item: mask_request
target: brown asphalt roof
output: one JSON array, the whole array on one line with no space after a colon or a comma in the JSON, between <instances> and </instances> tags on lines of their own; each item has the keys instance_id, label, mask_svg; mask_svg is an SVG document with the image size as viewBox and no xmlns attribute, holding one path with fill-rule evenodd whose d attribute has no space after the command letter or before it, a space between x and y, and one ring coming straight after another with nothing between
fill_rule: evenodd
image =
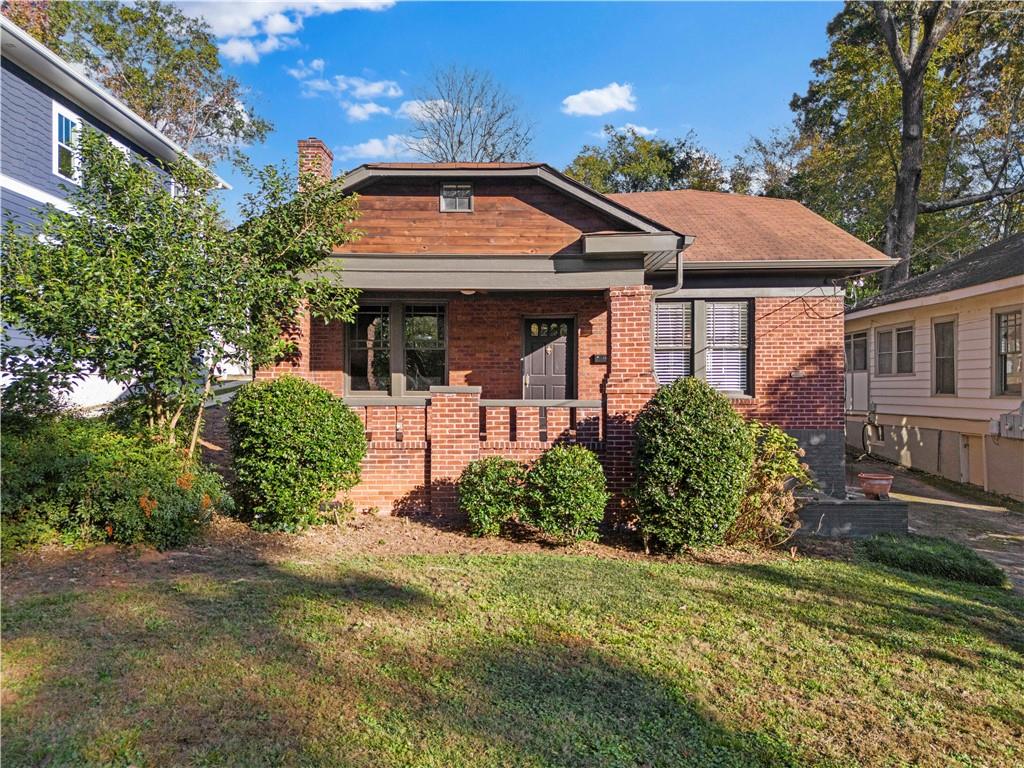
<instances>
[{"instance_id":1,"label":"brown asphalt roof","mask_svg":"<svg viewBox=\"0 0 1024 768\"><path fill-rule=\"evenodd\" d=\"M386 162L384 163L366 163L363 167L379 169L415 170L422 169L455 170L492 169L498 170L505 169L522 169L542 167L543 163L512 162Z\"/></svg>"},{"instance_id":2,"label":"brown asphalt roof","mask_svg":"<svg viewBox=\"0 0 1024 768\"><path fill-rule=\"evenodd\" d=\"M609 198L670 229L697 238L684 257L690 262L719 262L738 261L887 259L885 255L795 201L783 199L691 190L609 194Z\"/></svg>"}]
</instances>

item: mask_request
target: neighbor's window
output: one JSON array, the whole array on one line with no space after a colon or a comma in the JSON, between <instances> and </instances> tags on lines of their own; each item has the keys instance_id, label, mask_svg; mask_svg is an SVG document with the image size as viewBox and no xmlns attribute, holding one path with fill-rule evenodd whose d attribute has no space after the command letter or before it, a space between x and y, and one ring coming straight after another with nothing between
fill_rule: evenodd
<instances>
[{"instance_id":1,"label":"neighbor's window","mask_svg":"<svg viewBox=\"0 0 1024 768\"><path fill-rule=\"evenodd\" d=\"M845 366L848 371L867 371L867 332L858 332L845 335Z\"/></svg>"},{"instance_id":2,"label":"neighbor's window","mask_svg":"<svg viewBox=\"0 0 1024 768\"><path fill-rule=\"evenodd\" d=\"M693 375L693 303L688 301L663 301L655 303L654 363L655 375L659 384L668 384L680 378Z\"/></svg>"},{"instance_id":3,"label":"neighbor's window","mask_svg":"<svg viewBox=\"0 0 1024 768\"><path fill-rule=\"evenodd\" d=\"M913 330L912 325L900 328L878 331L876 338L876 371L878 375L905 374L913 372Z\"/></svg>"},{"instance_id":4,"label":"neighbor's window","mask_svg":"<svg viewBox=\"0 0 1024 768\"><path fill-rule=\"evenodd\" d=\"M934 394L956 394L955 381L955 344L956 326L955 321L948 321L936 322L933 326L933 346Z\"/></svg>"},{"instance_id":5,"label":"neighbor's window","mask_svg":"<svg viewBox=\"0 0 1024 768\"><path fill-rule=\"evenodd\" d=\"M444 212L467 212L473 210L472 184L441 184L440 210Z\"/></svg>"},{"instance_id":6,"label":"neighbor's window","mask_svg":"<svg viewBox=\"0 0 1024 768\"><path fill-rule=\"evenodd\" d=\"M351 391L381 392L390 393L391 384L390 347L390 307L386 305L372 306L363 306L358 312L354 323L349 326L348 367Z\"/></svg>"},{"instance_id":7,"label":"neighbor's window","mask_svg":"<svg viewBox=\"0 0 1024 768\"><path fill-rule=\"evenodd\" d=\"M53 172L60 177L79 184L79 160L76 146L78 134L80 130L80 123L76 116L54 106L54 116Z\"/></svg>"},{"instance_id":8,"label":"neighbor's window","mask_svg":"<svg viewBox=\"0 0 1024 768\"><path fill-rule=\"evenodd\" d=\"M996 354L997 394L1021 396L1022 392L1022 312L1019 310L1011 312L996 314Z\"/></svg>"},{"instance_id":9,"label":"neighbor's window","mask_svg":"<svg viewBox=\"0 0 1024 768\"><path fill-rule=\"evenodd\" d=\"M749 388L749 301L725 301L721 302L706 302L706 375L708 383L721 391L747 393Z\"/></svg>"},{"instance_id":10,"label":"neighbor's window","mask_svg":"<svg viewBox=\"0 0 1024 768\"><path fill-rule=\"evenodd\" d=\"M403 336L405 364L406 391L428 391L431 386L438 386L446 384L446 354L445 309L444 305L409 305L404 308Z\"/></svg>"}]
</instances>

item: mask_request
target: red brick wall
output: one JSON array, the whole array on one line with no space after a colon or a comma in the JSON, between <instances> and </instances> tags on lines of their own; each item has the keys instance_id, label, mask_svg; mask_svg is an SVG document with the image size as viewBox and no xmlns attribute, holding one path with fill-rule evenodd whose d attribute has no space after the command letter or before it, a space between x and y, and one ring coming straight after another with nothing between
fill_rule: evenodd
<instances>
[{"instance_id":1,"label":"red brick wall","mask_svg":"<svg viewBox=\"0 0 1024 768\"><path fill-rule=\"evenodd\" d=\"M755 298L754 351L754 399L733 401L736 409L745 416L777 424L786 429L842 429L844 394L843 365L843 300L841 296L825 298Z\"/></svg>"},{"instance_id":2,"label":"red brick wall","mask_svg":"<svg viewBox=\"0 0 1024 768\"><path fill-rule=\"evenodd\" d=\"M607 365L590 363L590 355L607 353L607 312L604 294L560 294L525 296L485 295L459 296L448 304L449 352L449 384L482 386L482 399L517 399L522 397L522 376L523 324L525 318L542 316L554 318L571 317L576 318L578 389L576 399L599 400Z\"/></svg>"}]
</instances>

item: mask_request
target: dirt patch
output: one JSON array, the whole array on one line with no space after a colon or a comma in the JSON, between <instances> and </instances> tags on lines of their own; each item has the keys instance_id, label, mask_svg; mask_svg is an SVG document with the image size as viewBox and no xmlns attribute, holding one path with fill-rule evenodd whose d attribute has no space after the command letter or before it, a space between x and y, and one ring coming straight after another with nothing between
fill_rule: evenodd
<instances>
[{"instance_id":1,"label":"dirt patch","mask_svg":"<svg viewBox=\"0 0 1024 768\"><path fill-rule=\"evenodd\" d=\"M391 517L360 513L336 526L330 523L298 534L260 533L233 519L217 516L202 539L192 546L162 553L150 548L102 545L79 549L50 546L18 554L3 566L3 599L16 600L27 595L43 593L56 588L86 588L123 585L196 573L216 573L222 577L243 577L259 569L286 562L327 563L351 555L385 556L402 555L493 555L533 553L627 560L685 561L726 564L764 562L793 555L789 546L797 546L796 556L808 555L845 559L843 545L832 542L795 541L776 551L723 547L673 556L645 554L635 533L610 534L600 543L584 542L569 546L558 545L523 528L514 530L509 538L478 538L467 535L459 521L429 517Z\"/></svg>"}]
</instances>

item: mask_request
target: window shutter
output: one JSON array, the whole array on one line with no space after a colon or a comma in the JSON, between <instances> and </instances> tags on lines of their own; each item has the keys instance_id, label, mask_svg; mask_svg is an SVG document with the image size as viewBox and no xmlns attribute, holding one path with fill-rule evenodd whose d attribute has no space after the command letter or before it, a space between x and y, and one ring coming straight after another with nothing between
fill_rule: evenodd
<instances>
[{"instance_id":1,"label":"window shutter","mask_svg":"<svg viewBox=\"0 0 1024 768\"><path fill-rule=\"evenodd\" d=\"M687 302L673 301L656 302L655 321L655 375L659 384L667 384L680 378L692 375L692 325L691 304Z\"/></svg>"},{"instance_id":2,"label":"window shutter","mask_svg":"<svg viewBox=\"0 0 1024 768\"><path fill-rule=\"evenodd\" d=\"M706 365L707 382L718 390L734 392L746 392L748 387L748 302L707 302L707 337L708 345Z\"/></svg>"}]
</instances>

